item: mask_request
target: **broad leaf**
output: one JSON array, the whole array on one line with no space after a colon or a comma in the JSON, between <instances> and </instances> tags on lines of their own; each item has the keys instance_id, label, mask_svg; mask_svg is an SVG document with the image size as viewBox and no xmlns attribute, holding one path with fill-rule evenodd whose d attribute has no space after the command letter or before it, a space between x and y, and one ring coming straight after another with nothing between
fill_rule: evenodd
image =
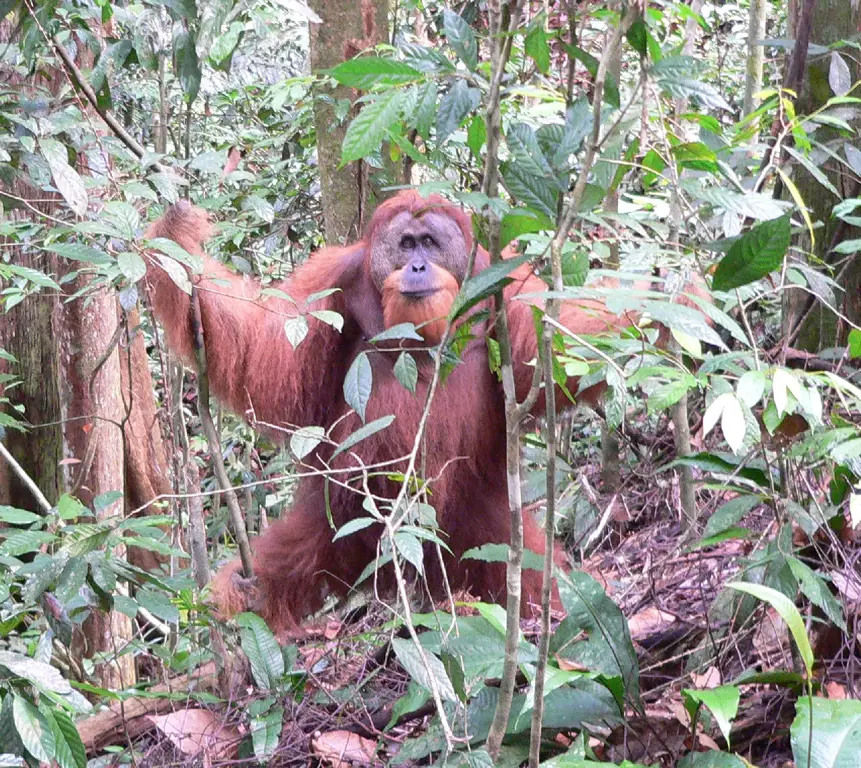
<instances>
[{"instance_id":1,"label":"broad leaf","mask_svg":"<svg viewBox=\"0 0 861 768\"><path fill-rule=\"evenodd\" d=\"M390 130L400 119L405 92L398 90L389 90L364 102L361 111L350 124L345 135L342 148L342 162L346 163L360 159L376 151Z\"/></svg>"},{"instance_id":2,"label":"broad leaf","mask_svg":"<svg viewBox=\"0 0 861 768\"><path fill-rule=\"evenodd\" d=\"M361 90L369 90L376 85L388 87L405 84L421 79L423 74L407 64L388 58L373 56L363 56L363 57L343 62L329 71L330 75L342 85Z\"/></svg>"},{"instance_id":3,"label":"broad leaf","mask_svg":"<svg viewBox=\"0 0 861 768\"><path fill-rule=\"evenodd\" d=\"M459 58L470 70L475 70L478 64L478 49L475 34L470 25L454 12L446 8L443 12L444 28L448 42Z\"/></svg>"},{"instance_id":4,"label":"broad leaf","mask_svg":"<svg viewBox=\"0 0 861 768\"><path fill-rule=\"evenodd\" d=\"M367 353L361 352L356 357L347 372L343 386L344 397L348 405L355 410L364 423L366 408L371 395L373 382L373 373Z\"/></svg>"},{"instance_id":5,"label":"broad leaf","mask_svg":"<svg viewBox=\"0 0 861 768\"><path fill-rule=\"evenodd\" d=\"M721 260L714 274L713 285L714 290L727 291L755 281L767 275L780 267L790 244L790 216L785 216L760 223L736 240L725 257Z\"/></svg>"}]
</instances>

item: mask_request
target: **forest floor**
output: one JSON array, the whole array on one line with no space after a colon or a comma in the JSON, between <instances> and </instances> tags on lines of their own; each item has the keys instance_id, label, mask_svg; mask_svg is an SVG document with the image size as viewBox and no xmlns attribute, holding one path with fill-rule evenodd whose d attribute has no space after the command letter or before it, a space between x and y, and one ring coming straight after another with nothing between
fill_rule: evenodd
<instances>
[{"instance_id":1,"label":"forest floor","mask_svg":"<svg viewBox=\"0 0 861 768\"><path fill-rule=\"evenodd\" d=\"M751 540L730 540L701 551L682 548L679 526L657 520L629 529L614 547L606 545L579 566L600 582L628 619L639 661L643 711L628 711L625 723L592 742L596 752L603 760L671 766L692 747L690 719L681 699L682 688L710 688L735 680L743 671L793 670L794 664L786 626L770 608L758 611L755 621L732 633L732 642L721 641L721 653L700 671L690 671L697 650L719 641L721 626L706 621L717 594L740 567L740 559L752 548ZM369 608L356 618L332 616L311 627L307 636L299 641L295 669L303 673L303 695L286 697L281 738L268 763L273 766L323 765L330 766L388 765L406 740L426 730L434 709L426 704L383 734L395 701L406 692L409 678L393 658L379 651L386 648L383 613ZM237 688L235 701L209 709L191 701L166 715L148 718L145 727L131 729L136 735L137 765L146 768L171 765L254 765L251 755L245 762L235 749L244 732L238 724L253 701L265 695L247 683ZM743 685L740 708L732 728L732 750L762 768L785 766L790 759L789 734L796 695L784 687L769 685ZM822 657L826 642L820 642L817 679L829 688L829 696L839 696L843 681L861 672L858 653L845 648L831 648L829 658ZM716 728L699 726L697 749L727 749ZM577 734L562 732L555 737L562 750ZM535 640L537 625L524 624L524 631ZM765 517L761 520L763 531L771 524Z\"/></svg>"}]
</instances>

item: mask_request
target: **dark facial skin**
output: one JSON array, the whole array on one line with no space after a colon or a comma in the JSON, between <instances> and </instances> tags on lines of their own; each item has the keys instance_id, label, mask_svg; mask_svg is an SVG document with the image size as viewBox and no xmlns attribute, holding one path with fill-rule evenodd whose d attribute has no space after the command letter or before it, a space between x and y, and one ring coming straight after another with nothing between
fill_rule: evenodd
<instances>
[{"instance_id":1,"label":"dark facial skin","mask_svg":"<svg viewBox=\"0 0 861 768\"><path fill-rule=\"evenodd\" d=\"M420 299L433 294L442 287L435 276L434 265L441 267L453 275L460 285L463 280L468 255L463 235L458 227L450 217L429 211L418 219L405 212L397 215L373 242L371 256L371 276L377 288L381 291L386 278L395 270L403 269L401 288L404 297Z\"/></svg>"}]
</instances>

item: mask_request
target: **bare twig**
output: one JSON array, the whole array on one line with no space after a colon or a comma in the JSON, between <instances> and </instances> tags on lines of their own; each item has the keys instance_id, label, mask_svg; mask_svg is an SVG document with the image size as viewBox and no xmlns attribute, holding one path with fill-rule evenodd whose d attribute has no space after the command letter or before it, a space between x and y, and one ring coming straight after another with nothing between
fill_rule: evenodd
<instances>
[{"instance_id":1,"label":"bare twig","mask_svg":"<svg viewBox=\"0 0 861 768\"><path fill-rule=\"evenodd\" d=\"M40 506L46 513L50 513L52 506L37 485L21 466L8 450L4 444L0 441L0 456L5 459L13 471L32 494Z\"/></svg>"},{"instance_id":2,"label":"bare twig","mask_svg":"<svg viewBox=\"0 0 861 768\"><path fill-rule=\"evenodd\" d=\"M228 477L221 456L220 439L210 412L210 399L208 370L200 301L196 287L192 287L192 305L193 311L192 334L194 342L194 350L197 363L198 387L198 406L199 414L210 452L214 472L218 483L224 493L232 524L234 536L239 550L244 578L251 578L253 574L251 549L242 515L235 492Z\"/></svg>"}]
</instances>

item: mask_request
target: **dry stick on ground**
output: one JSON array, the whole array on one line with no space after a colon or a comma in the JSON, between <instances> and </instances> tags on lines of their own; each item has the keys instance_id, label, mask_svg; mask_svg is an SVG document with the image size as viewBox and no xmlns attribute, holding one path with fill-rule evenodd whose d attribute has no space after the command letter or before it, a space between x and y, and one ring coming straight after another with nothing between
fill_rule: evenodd
<instances>
[{"instance_id":1,"label":"dry stick on ground","mask_svg":"<svg viewBox=\"0 0 861 768\"><path fill-rule=\"evenodd\" d=\"M93 754L106 746L114 744L126 737L133 738L154 727L154 723L145 716L164 711L176 704L168 698L154 697L130 698L122 703L115 703L110 708L78 722L77 726L80 737L89 754ZM170 679L165 683L154 686L148 693L152 694L184 691L189 692L194 691L199 692L213 689L216 681L216 666L214 662L210 662L195 671L192 679L185 675Z\"/></svg>"},{"instance_id":2,"label":"dry stick on ground","mask_svg":"<svg viewBox=\"0 0 861 768\"><path fill-rule=\"evenodd\" d=\"M197 364L198 386L198 408L201 421L211 455L213 469L218 483L222 490L229 510L234 535L239 551L244 578L250 579L253 575L252 558L250 545L242 515L235 492L228 477L221 457L220 440L210 412L210 395L206 351L199 294L196 287L192 287L192 306L193 310L192 333Z\"/></svg>"}]
</instances>

